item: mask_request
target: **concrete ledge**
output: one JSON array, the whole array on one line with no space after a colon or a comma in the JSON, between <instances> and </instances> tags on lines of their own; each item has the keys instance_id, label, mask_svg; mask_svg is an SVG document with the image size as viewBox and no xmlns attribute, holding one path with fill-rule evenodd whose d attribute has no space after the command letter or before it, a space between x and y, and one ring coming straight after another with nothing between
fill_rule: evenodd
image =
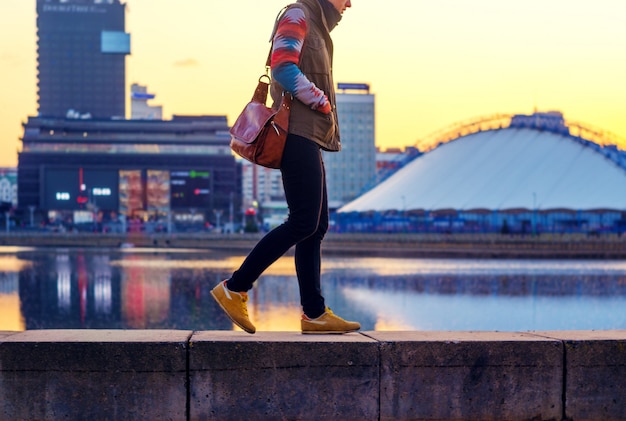
<instances>
[{"instance_id":1,"label":"concrete ledge","mask_svg":"<svg viewBox=\"0 0 626 421\"><path fill-rule=\"evenodd\" d=\"M133 420L276 419L327 420L626 420L626 331L505 333L501 332L367 332L344 335L305 335L295 332L245 334L241 332L212 331L208 332L133 330L123 331L95 330L46 330L19 332L0 332L0 420Z\"/></svg>"},{"instance_id":2,"label":"concrete ledge","mask_svg":"<svg viewBox=\"0 0 626 421\"><path fill-rule=\"evenodd\" d=\"M571 331L569 332L543 332L542 335L560 340L564 342L564 360L565 394L567 413L568 418L574 420L626 420L626 331Z\"/></svg>"},{"instance_id":3,"label":"concrete ledge","mask_svg":"<svg viewBox=\"0 0 626 421\"><path fill-rule=\"evenodd\" d=\"M182 420L186 418L186 400L187 344L192 332L176 331L152 331L44 330L40 331L30 331L2 337L0 345L0 420L131 420L147 419L154 420Z\"/></svg>"},{"instance_id":4,"label":"concrete ledge","mask_svg":"<svg viewBox=\"0 0 626 421\"><path fill-rule=\"evenodd\" d=\"M225 419L348 420L378 419L379 379L379 356L378 345L375 341L360 334L336 335L303 335L299 332L287 333L262 333L253 335L235 332L199 332L191 338L190 369L191 397L190 420Z\"/></svg>"},{"instance_id":5,"label":"concrete ledge","mask_svg":"<svg viewBox=\"0 0 626 421\"><path fill-rule=\"evenodd\" d=\"M563 412L562 398L563 384L563 347L560 341L526 334L498 332L376 332L369 335L380 342L381 356L381 420L416 419L434 419L457 420L475 419L486 420L534 419L561 419Z\"/></svg>"}]
</instances>

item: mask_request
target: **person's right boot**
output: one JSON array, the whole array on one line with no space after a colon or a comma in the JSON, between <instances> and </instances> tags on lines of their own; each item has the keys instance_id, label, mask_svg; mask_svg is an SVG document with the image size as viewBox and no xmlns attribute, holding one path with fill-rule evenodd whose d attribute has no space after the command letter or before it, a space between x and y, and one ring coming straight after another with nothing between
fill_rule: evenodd
<instances>
[{"instance_id":1,"label":"person's right boot","mask_svg":"<svg viewBox=\"0 0 626 421\"><path fill-rule=\"evenodd\" d=\"M302 334L337 334L353 332L360 329L360 324L357 322L347 321L336 315L327 307L324 313L320 316L314 319L312 319L305 315L302 316L301 325Z\"/></svg>"}]
</instances>

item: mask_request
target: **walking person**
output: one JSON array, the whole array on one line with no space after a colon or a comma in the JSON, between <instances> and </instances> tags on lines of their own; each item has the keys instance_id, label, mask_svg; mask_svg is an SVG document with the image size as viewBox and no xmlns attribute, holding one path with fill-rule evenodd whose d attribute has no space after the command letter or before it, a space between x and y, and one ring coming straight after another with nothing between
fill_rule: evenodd
<instances>
[{"instance_id":1,"label":"walking person","mask_svg":"<svg viewBox=\"0 0 626 421\"><path fill-rule=\"evenodd\" d=\"M221 282L210 293L234 323L248 333L255 333L256 329L249 319L247 308L248 292L261 274L273 263L295 245L295 265L303 311L301 323L302 333L346 333L360 329L360 323L347 321L334 314L325 304L321 289L321 244L329 224L326 182L322 150L337 152L341 150L332 70L333 46L329 33L338 25L344 11L351 6L351 0L297 0L279 17L274 28L271 61L272 82L270 91L275 104L279 104L283 92L293 95L289 125L289 131L280 168L289 214L285 222L271 231L260 240L231 278Z\"/></svg>"}]
</instances>

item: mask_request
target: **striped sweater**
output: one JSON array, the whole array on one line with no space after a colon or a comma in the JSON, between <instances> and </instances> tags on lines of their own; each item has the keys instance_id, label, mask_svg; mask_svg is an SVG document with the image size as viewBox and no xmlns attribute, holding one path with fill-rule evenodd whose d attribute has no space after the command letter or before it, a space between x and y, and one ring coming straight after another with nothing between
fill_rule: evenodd
<instances>
[{"instance_id":1,"label":"striped sweater","mask_svg":"<svg viewBox=\"0 0 626 421\"><path fill-rule=\"evenodd\" d=\"M326 114L331 113L331 106L325 93L315 86L302 72L298 66L304 40L307 33L307 23L304 11L300 8L294 7L288 9L280 19L273 40L271 63L272 77L287 91L300 101L313 109Z\"/></svg>"}]
</instances>

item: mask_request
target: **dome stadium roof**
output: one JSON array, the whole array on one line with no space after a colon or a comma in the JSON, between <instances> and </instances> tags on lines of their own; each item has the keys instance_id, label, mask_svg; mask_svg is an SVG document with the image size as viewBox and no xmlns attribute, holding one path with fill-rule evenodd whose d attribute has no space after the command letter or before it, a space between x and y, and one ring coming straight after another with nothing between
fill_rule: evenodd
<instances>
[{"instance_id":1,"label":"dome stadium roof","mask_svg":"<svg viewBox=\"0 0 626 421\"><path fill-rule=\"evenodd\" d=\"M506 210L525 209L549 210L553 209L588 210L605 209L626 210L626 155L613 146L603 146L569 134L561 115L552 113L549 127L533 124L534 116L515 116L508 127L465 135L441 145L419 157L374 188L341 208L339 212L359 212L397 210L431 210L452 209L465 211L480 210Z\"/></svg>"}]
</instances>

